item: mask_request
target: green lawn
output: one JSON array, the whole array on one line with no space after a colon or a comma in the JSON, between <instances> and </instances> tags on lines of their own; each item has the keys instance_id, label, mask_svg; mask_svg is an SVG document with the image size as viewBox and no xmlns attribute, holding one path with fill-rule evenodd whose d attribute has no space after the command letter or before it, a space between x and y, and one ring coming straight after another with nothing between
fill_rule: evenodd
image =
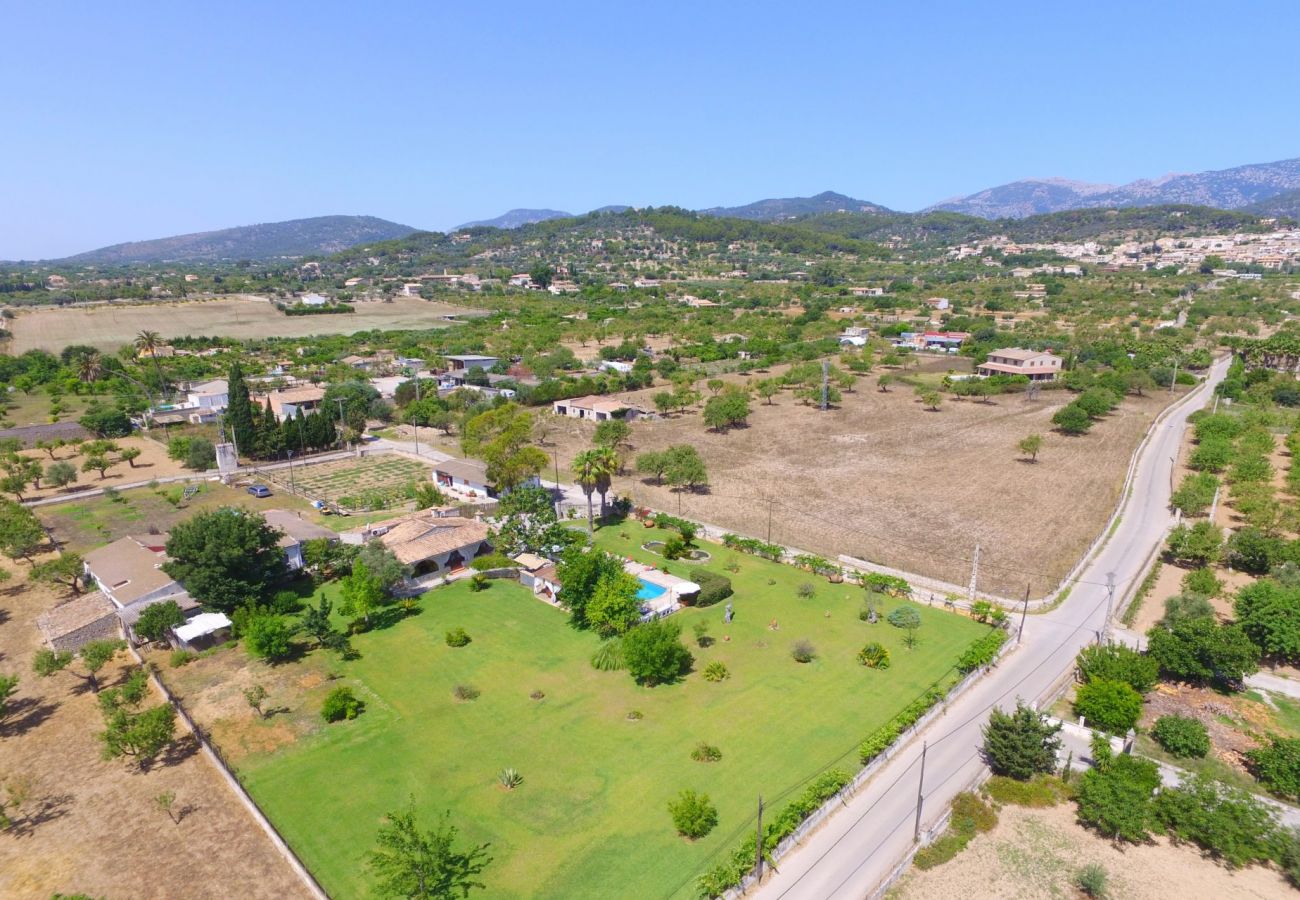
<instances>
[{"instance_id":1,"label":"green lawn","mask_svg":"<svg viewBox=\"0 0 1300 900\"><path fill-rule=\"evenodd\" d=\"M569 628L565 615L508 581L475 595L464 581L426 595L422 614L354 639L361 659L329 665L368 705L358 720L326 727L269 755L245 757L239 771L252 794L333 897L361 897L369 885L362 860L384 815L413 795L425 822L448 809L466 841L491 842L494 860L484 877L492 897L693 897L693 879L750 824L759 793L776 807L802 782L833 764L855 769L857 743L937 679L949 676L951 663L986 627L952 614L921 607L920 646L905 650L902 632L883 622L871 626L857 619L863 591L708 544L716 572L735 560L735 622L726 627L721 606L675 614L688 639L695 622L706 620L717 643L696 653L696 671L679 684L642 689L624 672L598 672L588 664L598 638ZM684 787L707 792L720 808L720 826L695 844L676 837L665 804ZM599 544L647 562L658 559L634 546L654 533L631 525L601 530ZM882 640L893 652L893 667L883 673L857 665L854 653L869 639ZM820 655L807 666L792 661L788 648L799 638L811 639ZM733 675L723 683L706 683L697 672L714 660L725 661ZM702 739L722 749L721 762L695 763L688 754ZM511 793L499 788L495 776L506 765L518 769L525 782ZM460 650L447 647L442 635L453 626L466 627L474 642ZM457 703L450 693L456 684L471 684L483 692L477 702ZM816 596L802 600L795 592L803 581L815 585ZM671 571L687 576L693 566L675 562Z\"/></svg>"}]
</instances>

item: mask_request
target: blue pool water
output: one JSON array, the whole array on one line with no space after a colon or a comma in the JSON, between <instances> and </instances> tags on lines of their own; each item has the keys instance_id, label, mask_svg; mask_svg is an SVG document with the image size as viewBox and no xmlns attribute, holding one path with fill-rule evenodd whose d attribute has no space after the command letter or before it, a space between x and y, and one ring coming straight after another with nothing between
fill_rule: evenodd
<instances>
[{"instance_id":1,"label":"blue pool water","mask_svg":"<svg viewBox=\"0 0 1300 900\"><path fill-rule=\"evenodd\" d=\"M640 586L636 596L638 600L649 600L660 596L666 592L666 588L662 586L652 583L642 578L638 578Z\"/></svg>"}]
</instances>

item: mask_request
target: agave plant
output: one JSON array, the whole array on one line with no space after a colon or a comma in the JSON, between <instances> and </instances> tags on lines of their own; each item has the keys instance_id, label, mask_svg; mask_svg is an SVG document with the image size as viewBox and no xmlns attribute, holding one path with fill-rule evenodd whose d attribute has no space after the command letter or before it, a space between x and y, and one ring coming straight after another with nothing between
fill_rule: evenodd
<instances>
[{"instance_id":1,"label":"agave plant","mask_svg":"<svg viewBox=\"0 0 1300 900\"><path fill-rule=\"evenodd\" d=\"M515 769L511 767L507 767L498 774L498 780L502 787L507 790L512 790L522 784L523 778L521 774Z\"/></svg>"}]
</instances>

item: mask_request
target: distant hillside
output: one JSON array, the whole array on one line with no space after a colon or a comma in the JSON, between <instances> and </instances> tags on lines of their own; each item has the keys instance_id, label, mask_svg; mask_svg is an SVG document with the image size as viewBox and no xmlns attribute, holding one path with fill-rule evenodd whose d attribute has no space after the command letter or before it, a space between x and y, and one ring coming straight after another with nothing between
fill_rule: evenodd
<instances>
[{"instance_id":1,"label":"distant hillside","mask_svg":"<svg viewBox=\"0 0 1300 900\"><path fill-rule=\"evenodd\" d=\"M455 230L459 230L477 227L489 227L505 229L514 229L526 225L558 218L572 218L573 214L562 211L550 209L533 209L517 208L491 219L468 222L461 225Z\"/></svg>"},{"instance_id":2,"label":"distant hillside","mask_svg":"<svg viewBox=\"0 0 1300 900\"><path fill-rule=\"evenodd\" d=\"M938 204L929 210L956 212L988 218L1019 218L1039 214L1086 208L1116 208L1175 204L1203 206L1229 210L1242 209L1282 193L1300 189L1300 157L1269 163L1247 165L1229 169L1191 174L1169 175L1153 180L1140 180L1121 186L1090 184L1059 179L1034 179L1018 181Z\"/></svg>"},{"instance_id":3,"label":"distant hillside","mask_svg":"<svg viewBox=\"0 0 1300 900\"><path fill-rule=\"evenodd\" d=\"M1267 217L1279 217L1300 218L1300 190L1294 190L1273 196L1265 200L1254 203L1246 207L1244 211Z\"/></svg>"},{"instance_id":4,"label":"distant hillside","mask_svg":"<svg viewBox=\"0 0 1300 900\"><path fill-rule=\"evenodd\" d=\"M865 213L889 213L888 208L829 191L810 197L778 198L762 200L739 207L715 207L698 211L704 215L764 221L777 221L814 215L838 212Z\"/></svg>"},{"instance_id":5,"label":"distant hillside","mask_svg":"<svg viewBox=\"0 0 1300 900\"><path fill-rule=\"evenodd\" d=\"M326 216L245 226L114 245L72 256L57 262L102 265L167 262L206 262L224 260L261 260L277 257L335 253L362 243L406 237L418 230L411 227L369 216Z\"/></svg>"}]
</instances>

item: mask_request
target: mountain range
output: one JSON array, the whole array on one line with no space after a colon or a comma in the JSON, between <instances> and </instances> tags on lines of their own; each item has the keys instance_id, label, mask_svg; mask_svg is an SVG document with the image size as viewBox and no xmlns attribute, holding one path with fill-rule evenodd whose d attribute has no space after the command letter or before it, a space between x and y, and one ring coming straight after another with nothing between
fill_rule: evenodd
<instances>
[{"instance_id":1,"label":"mountain range","mask_svg":"<svg viewBox=\"0 0 1300 900\"><path fill-rule=\"evenodd\" d=\"M58 262L75 264L124 265L136 263L209 262L224 260L264 259L334 253L362 243L406 237L418 229L370 216L324 216L237 227L113 245L66 258Z\"/></svg>"},{"instance_id":2,"label":"mountain range","mask_svg":"<svg viewBox=\"0 0 1300 900\"><path fill-rule=\"evenodd\" d=\"M955 213L987 220L1006 220L1074 210L1130 208L1181 204L1267 216L1300 218L1300 158L1134 182L1124 185L1096 184L1056 178L1025 179L928 206L921 214ZM419 229L371 216L327 216L223 229L113 245L52 262L67 264L124 265L137 263L210 262L225 260L258 260L334 253L357 245L406 237ZM696 211L701 215L767 222L822 219L843 213L863 220L872 228L904 230L919 214L897 212L877 204L828 191L809 197L771 198L736 207L713 207ZM454 230L482 227L510 229L574 215L561 210L519 208L490 219L465 223ZM589 214L623 213L631 207L611 204ZM943 224L931 216L925 224L930 229ZM858 238L875 239L876 235L860 230ZM828 231L826 221L810 222Z\"/></svg>"},{"instance_id":3,"label":"mountain range","mask_svg":"<svg viewBox=\"0 0 1300 900\"><path fill-rule=\"evenodd\" d=\"M1300 157L1281 161L1192 174L1173 174L1150 180L1139 180L1123 185L1093 184L1053 178L1021 180L939 203L926 210L956 212L991 219L1012 218L1077 209L1189 204L1229 210L1244 209L1300 188ZM1293 215L1297 204L1293 197L1286 211L1279 214Z\"/></svg>"}]
</instances>

